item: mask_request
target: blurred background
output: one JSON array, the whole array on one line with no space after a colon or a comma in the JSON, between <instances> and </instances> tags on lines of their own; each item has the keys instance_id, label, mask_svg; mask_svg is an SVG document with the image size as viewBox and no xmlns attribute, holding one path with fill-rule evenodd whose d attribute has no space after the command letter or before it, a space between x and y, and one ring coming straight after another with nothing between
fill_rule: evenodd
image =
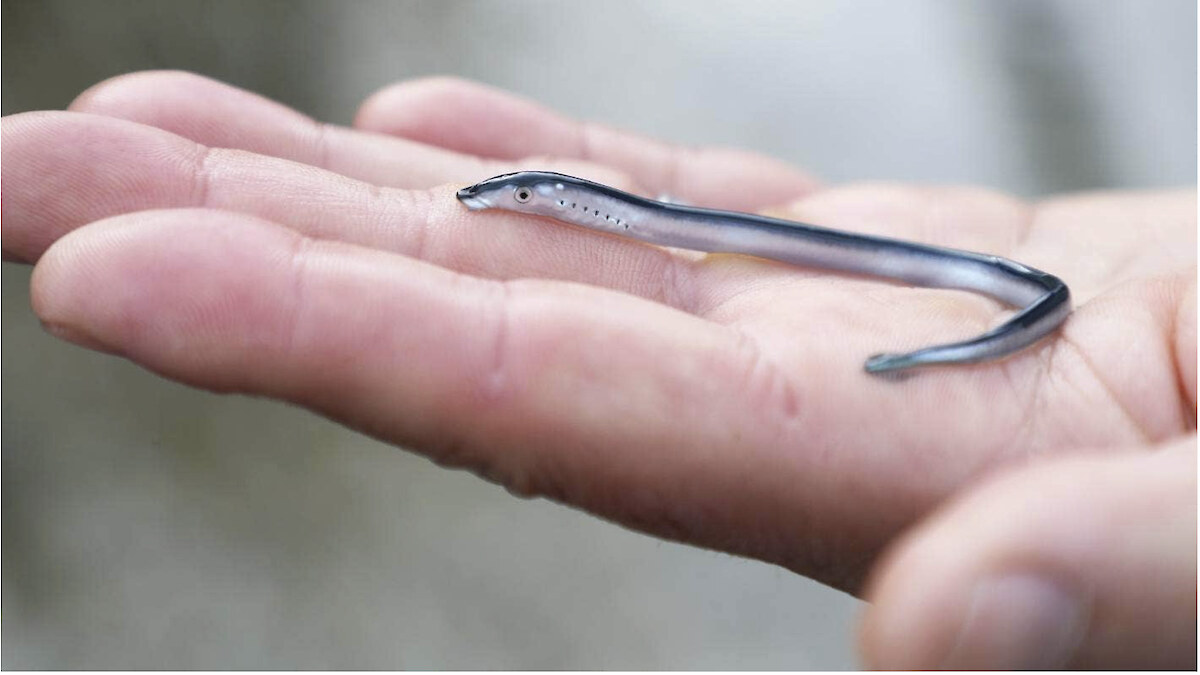
<instances>
[{"instance_id":1,"label":"blurred background","mask_svg":"<svg viewBox=\"0 0 1200 675\"><path fill-rule=\"evenodd\" d=\"M3 265L2 666L7 669L204 668L838 669L856 667L852 639L859 601L770 565L650 539L547 501L522 501L467 474L452 472L280 403L191 391L117 359L58 342L43 332L28 307L29 267ZM489 2L7 1L2 2L2 113L62 107L89 85L119 73L152 68L189 69L265 94L324 120L349 124L359 100L392 80L453 73L519 92L568 113L680 142L734 144L788 159L832 181L880 179L981 184L1031 197L1069 190L1196 185L1196 4L1192 0L1026 1Z\"/></svg>"}]
</instances>

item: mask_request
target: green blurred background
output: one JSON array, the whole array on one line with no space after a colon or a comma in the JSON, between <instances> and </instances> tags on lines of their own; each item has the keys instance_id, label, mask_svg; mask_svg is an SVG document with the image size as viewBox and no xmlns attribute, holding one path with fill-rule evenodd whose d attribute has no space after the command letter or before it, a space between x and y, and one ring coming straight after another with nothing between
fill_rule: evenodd
<instances>
[{"instance_id":1,"label":"green blurred background","mask_svg":"<svg viewBox=\"0 0 1200 675\"><path fill-rule=\"evenodd\" d=\"M56 341L41 330L28 305L29 268L6 263L3 270L3 668L357 668L694 669L851 668L857 601L771 566L643 537L546 501L521 501L471 476L448 471L283 404L188 390L121 361ZM1081 2L796 1L726 2L175 2L2 2L3 114L65 106L84 88L113 75L152 67L189 69L263 93L321 119L348 124L360 99L394 79L453 73L518 91L568 113L683 142L736 144L791 160L831 180L885 179L978 183L1028 196L1068 190L1196 184L1196 4L1188 0Z\"/></svg>"}]
</instances>

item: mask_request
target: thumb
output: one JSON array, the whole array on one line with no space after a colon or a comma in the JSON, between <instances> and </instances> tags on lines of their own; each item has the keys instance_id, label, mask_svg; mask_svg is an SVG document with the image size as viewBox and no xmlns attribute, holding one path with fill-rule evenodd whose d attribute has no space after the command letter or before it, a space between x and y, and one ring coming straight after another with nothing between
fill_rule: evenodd
<instances>
[{"instance_id":1,"label":"thumb","mask_svg":"<svg viewBox=\"0 0 1200 675\"><path fill-rule=\"evenodd\" d=\"M1018 470L982 485L947 506L900 542L875 570L866 595L871 602L861 629L861 651L869 665L890 669L965 668L975 669L1076 668L1196 668L1197 543L1196 440L1194 436L1149 452L1058 460Z\"/></svg>"}]
</instances>

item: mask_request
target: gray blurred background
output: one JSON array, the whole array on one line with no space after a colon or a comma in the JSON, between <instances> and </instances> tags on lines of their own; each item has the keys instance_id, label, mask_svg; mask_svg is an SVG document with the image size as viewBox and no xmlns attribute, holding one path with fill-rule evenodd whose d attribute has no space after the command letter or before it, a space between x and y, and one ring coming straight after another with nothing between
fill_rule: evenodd
<instances>
[{"instance_id":1,"label":"gray blurred background","mask_svg":"<svg viewBox=\"0 0 1200 675\"><path fill-rule=\"evenodd\" d=\"M856 600L765 564L653 540L546 501L521 501L471 476L449 471L280 403L192 391L118 360L55 341L41 330L28 305L29 267L3 265L3 668L209 668L837 669L854 667ZM978 183L1031 197L1066 190L1196 184L1196 5L1192 0L1077 2L878 2L3 2L3 114L64 106L83 88L118 73L151 68L190 69L263 93L319 118L348 124L360 99L392 80L431 74L460 74L525 94L565 112L681 142L741 145L785 158L833 181L869 179Z\"/></svg>"}]
</instances>

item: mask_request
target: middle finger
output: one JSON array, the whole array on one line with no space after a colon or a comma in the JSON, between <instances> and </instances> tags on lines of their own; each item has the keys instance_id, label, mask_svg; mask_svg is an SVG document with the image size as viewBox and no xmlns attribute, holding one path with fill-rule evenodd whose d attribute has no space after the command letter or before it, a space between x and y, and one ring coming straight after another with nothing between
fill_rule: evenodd
<instances>
[{"instance_id":1,"label":"middle finger","mask_svg":"<svg viewBox=\"0 0 1200 675\"><path fill-rule=\"evenodd\" d=\"M400 138L321 123L293 109L249 91L192 73L171 71L147 71L114 77L89 88L71 103L69 110L112 117L157 127L206 146L244 150L308 164L376 185L409 188L426 188L453 182L471 183L519 168L550 170L635 187L621 171L592 162L567 158L531 157L518 161L497 161Z\"/></svg>"}]
</instances>

